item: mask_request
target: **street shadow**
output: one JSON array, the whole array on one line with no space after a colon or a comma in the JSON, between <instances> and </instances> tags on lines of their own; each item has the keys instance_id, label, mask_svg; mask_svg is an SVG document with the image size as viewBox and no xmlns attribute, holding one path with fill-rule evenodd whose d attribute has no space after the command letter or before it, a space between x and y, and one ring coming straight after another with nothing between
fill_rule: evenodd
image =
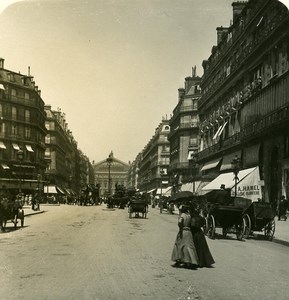
<instances>
[{"instance_id":1,"label":"street shadow","mask_svg":"<svg viewBox=\"0 0 289 300\"><path fill-rule=\"evenodd\" d=\"M217 233L216 232L213 239L208 237L209 236L205 236L209 239L214 240L214 239L217 240L229 240L241 242L244 242L245 241L244 237L242 240L238 240L234 234L232 233L228 234L225 236L221 234Z\"/></svg>"},{"instance_id":2,"label":"street shadow","mask_svg":"<svg viewBox=\"0 0 289 300\"><path fill-rule=\"evenodd\" d=\"M21 229L23 229L28 227L30 226L25 226L21 227L19 226L15 228L14 225L12 226L6 226L4 230L2 231L1 229L0 233L4 233L3 234L17 231Z\"/></svg>"}]
</instances>

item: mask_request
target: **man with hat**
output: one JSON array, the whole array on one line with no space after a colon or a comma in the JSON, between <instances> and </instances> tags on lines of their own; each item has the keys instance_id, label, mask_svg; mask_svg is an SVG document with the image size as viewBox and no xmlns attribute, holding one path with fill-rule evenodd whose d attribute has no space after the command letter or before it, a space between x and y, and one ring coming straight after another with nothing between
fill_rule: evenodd
<instances>
[{"instance_id":1,"label":"man with hat","mask_svg":"<svg viewBox=\"0 0 289 300\"><path fill-rule=\"evenodd\" d=\"M230 199L230 195L228 190L226 190L225 185L226 184L221 184L220 188L221 189L216 192L215 200L215 204L216 203L224 205L228 204Z\"/></svg>"}]
</instances>

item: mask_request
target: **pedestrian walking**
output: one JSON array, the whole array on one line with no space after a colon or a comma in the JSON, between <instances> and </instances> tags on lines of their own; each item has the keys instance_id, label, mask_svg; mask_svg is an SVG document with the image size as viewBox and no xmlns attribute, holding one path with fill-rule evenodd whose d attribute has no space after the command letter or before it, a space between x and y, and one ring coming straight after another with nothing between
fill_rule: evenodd
<instances>
[{"instance_id":1,"label":"pedestrian walking","mask_svg":"<svg viewBox=\"0 0 289 300\"><path fill-rule=\"evenodd\" d=\"M285 197L286 196L282 196L279 203L278 208L278 220L284 219L285 222L287 220L287 216L288 202Z\"/></svg>"},{"instance_id":2,"label":"pedestrian walking","mask_svg":"<svg viewBox=\"0 0 289 300\"><path fill-rule=\"evenodd\" d=\"M191 225L191 217L189 211L189 207L184 205L180 206L181 214L178 219L178 223L179 231L176 238L173 249L171 259L175 262L174 267L183 267L191 269L195 269L198 264L198 258L196 250L194 243L190 225Z\"/></svg>"},{"instance_id":3,"label":"pedestrian walking","mask_svg":"<svg viewBox=\"0 0 289 300\"><path fill-rule=\"evenodd\" d=\"M211 267L215 262L212 255L210 251L203 231L202 228L205 224L205 220L193 206L190 211L191 215L191 228L193 239L197 254L199 262L198 266L201 267Z\"/></svg>"}]
</instances>

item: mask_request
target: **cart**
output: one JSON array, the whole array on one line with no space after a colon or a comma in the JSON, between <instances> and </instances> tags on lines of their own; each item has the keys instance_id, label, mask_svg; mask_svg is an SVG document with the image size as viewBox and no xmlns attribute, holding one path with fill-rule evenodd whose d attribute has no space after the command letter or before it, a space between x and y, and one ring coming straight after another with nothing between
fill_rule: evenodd
<instances>
[{"instance_id":1,"label":"cart","mask_svg":"<svg viewBox=\"0 0 289 300\"><path fill-rule=\"evenodd\" d=\"M253 202L243 213L243 221L245 228L244 237L247 238L252 235L254 231L259 231L264 233L265 237L272 241L274 236L275 230L275 215L270 203L260 202Z\"/></svg>"},{"instance_id":2,"label":"cart","mask_svg":"<svg viewBox=\"0 0 289 300\"><path fill-rule=\"evenodd\" d=\"M24 225L24 211L22 208L22 206L15 205L15 203L9 203L5 205L4 206L1 202L0 209L0 228L2 232L4 232L6 228L7 222L10 221L14 224L14 228L16 229L17 228L18 220L19 218L21 227L25 226Z\"/></svg>"},{"instance_id":3,"label":"cart","mask_svg":"<svg viewBox=\"0 0 289 300\"><path fill-rule=\"evenodd\" d=\"M132 217L134 213L134 217L138 217L140 213L142 214L142 218L146 218L147 217L148 209L148 205L146 200L131 200L128 207L129 218L133 218Z\"/></svg>"},{"instance_id":4,"label":"cart","mask_svg":"<svg viewBox=\"0 0 289 300\"><path fill-rule=\"evenodd\" d=\"M214 203L215 195L213 190L207 198L207 208L205 213L206 219L206 224L204 232L210 238L214 238L216 229L218 227L222 228L222 235L225 237L229 233L235 233L238 240L242 240L244 235L245 225L243 217L243 211L251 204L251 200L246 198L240 197L228 197L223 203L217 202Z\"/></svg>"},{"instance_id":5,"label":"cart","mask_svg":"<svg viewBox=\"0 0 289 300\"><path fill-rule=\"evenodd\" d=\"M207 236L212 239L214 238L216 229L218 227L222 228L222 233L224 237L229 233L235 233L238 240L242 240L244 233L244 221L242 217L243 215L243 208L234 206L220 205L216 204L211 207L206 218L206 229L205 231Z\"/></svg>"}]
</instances>

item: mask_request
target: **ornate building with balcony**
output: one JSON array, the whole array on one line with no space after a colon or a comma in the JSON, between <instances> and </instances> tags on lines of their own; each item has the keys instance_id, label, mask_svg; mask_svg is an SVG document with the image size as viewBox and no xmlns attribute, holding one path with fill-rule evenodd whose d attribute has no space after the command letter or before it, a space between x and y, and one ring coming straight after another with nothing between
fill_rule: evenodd
<instances>
[{"instance_id":1,"label":"ornate building with balcony","mask_svg":"<svg viewBox=\"0 0 289 300\"><path fill-rule=\"evenodd\" d=\"M233 2L233 24L227 28L221 27L217 28L217 45L212 48L211 56L203 62L204 73L201 86L202 90L202 98L199 104L200 130L200 150L198 156L198 162L201 166L202 175L204 180L211 180L221 173L232 171L232 159L237 156L241 163L241 170L256 168L258 172L257 181L247 183L253 188L249 191L257 197L273 203L283 195L289 196L289 137L288 133L289 117L289 16L288 9L280 2L276 0L250 0ZM248 196L245 188L239 192L241 196Z\"/></svg>"},{"instance_id":2,"label":"ornate building with balcony","mask_svg":"<svg viewBox=\"0 0 289 300\"><path fill-rule=\"evenodd\" d=\"M198 125L199 121L198 114L198 102L201 97L201 93L200 86L201 78L196 75L196 66L192 70L192 76L185 78L185 88L179 88L178 102L173 111L173 114L169 121L170 127L170 132L168 136L168 139L170 143L170 161L169 174L171 183L176 184L176 180L178 184L190 182L198 179L197 165L194 162L195 156L198 150Z\"/></svg>"},{"instance_id":3,"label":"ornate building with balcony","mask_svg":"<svg viewBox=\"0 0 289 300\"><path fill-rule=\"evenodd\" d=\"M49 193L49 189L53 193L57 191L62 194L66 194L72 192L79 193L82 187L88 184L94 184L93 172L90 171L91 165L88 158L77 147L77 143L68 127L64 113L62 113L60 109L56 110L52 110L50 105L45 105L46 118L45 125L47 130L47 134L45 138L46 149L45 151L46 169L45 178L47 190L44 187L44 193Z\"/></svg>"},{"instance_id":4,"label":"ornate building with balcony","mask_svg":"<svg viewBox=\"0 0 289 300\"><path fill-rule=\"evenodd\" d=\"M168 170L170 163L170 144L168 140L168 135L170 132L169 120L163 119L159 126L155 129L155 133L151 139L145 147L141 153L141 160L139 164L138 179L138 188L140 191L144 191L148 192L154 189L156 190L157 194L161 194L164 189L169 186L169 181Z\"/></svg>"},{"instance_id":5,"label":"ornate building with balcony","mask_svg":"<svg viewBox=\"0 0 289 300\"><path fill-rule=\"evenodd\" d=\"M42 178L45 168L44 151L45 153L45 137L46 133L45 124L45 120L44 103L41 97L41 92L35 84L33 78L30 74L30 68L28 71L28 75L24 75L8 70L4 68L4 59L0 59L0 174L0 188L5 187L15 194L19 191L25 194L32 194L42 183Z\"/></svg>"}]
</instances>

